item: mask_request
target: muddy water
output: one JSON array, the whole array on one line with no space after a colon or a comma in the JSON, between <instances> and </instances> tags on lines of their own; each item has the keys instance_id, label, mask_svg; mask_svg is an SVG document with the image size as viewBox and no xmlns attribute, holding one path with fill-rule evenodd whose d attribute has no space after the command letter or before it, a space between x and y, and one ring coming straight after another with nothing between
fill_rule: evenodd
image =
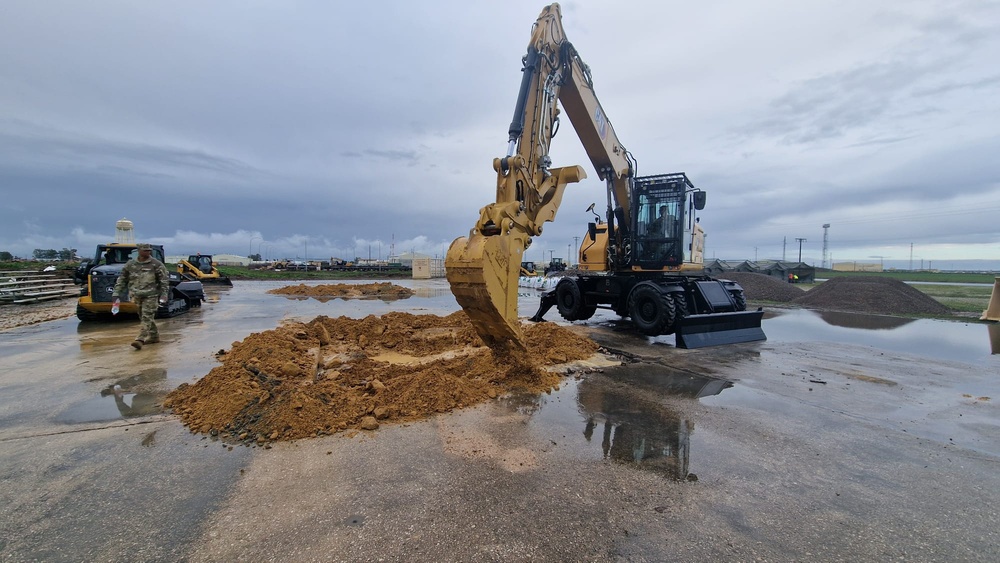
<instances>
[{"instance_id":1,"label":"muddy water","mask_svg":"<svg viewBox=\"0 0 1000 563\"><path fill-rule=\"evenodd\" d=\"M415 296L400 300L362 300L293 298L265 293L288 284L281 282L241 282L232 288L209 288L208 299L203 306L177 318L158 320L163 342L136 353L127 345L137 330L135 321L108 323L80 323L74 318L49 322L0 333L0 354L8 373L20 370L45 373L40 377L54 382L37 401L7 405L0 421L28 420L64 424L105 421L156 414L163 395L180 383L194 381L216 365L215 355L253 332L269 330L284 320L308 320L320 315L360 318L395 311L446 315L458 308L445 280L405 280L393 282L416 290ZM862 346L878 350L973 364L1000 373L1000 335L994 326L975 323L906 319L845 313L823 313L806 310L776 309L767 313L762 325L770 343L825 342ZM609 312L600 311L588 324L628 333L628 324ZM6 398L35 394L40 386L22 381L8 381ZM521 316L531 316L537 307L538 292L523 290L520 299ZM645 339L651 345L673 345L672 335ZM554 309L546 315L550 321L563 322ZM11 433L10 424L0 432ZM49 405L39 412L37 404Z\"/></svg>"}]
</instances>

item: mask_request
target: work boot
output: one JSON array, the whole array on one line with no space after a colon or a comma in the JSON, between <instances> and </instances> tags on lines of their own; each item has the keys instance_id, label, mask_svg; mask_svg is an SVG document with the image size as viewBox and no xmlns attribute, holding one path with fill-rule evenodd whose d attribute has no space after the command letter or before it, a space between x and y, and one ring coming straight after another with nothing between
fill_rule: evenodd
<instances>
[{"instance_id":1,"label":"work boot","mask_svg":"<svg viewBox=\"0 0 1000 563\"><path fill-rule=\"evenodd\" d=\"M131 346L135 348L137 350L141 350L143 346L144 342L143 340L137 339L131 343Z\"/></svg>"}]
</instances>

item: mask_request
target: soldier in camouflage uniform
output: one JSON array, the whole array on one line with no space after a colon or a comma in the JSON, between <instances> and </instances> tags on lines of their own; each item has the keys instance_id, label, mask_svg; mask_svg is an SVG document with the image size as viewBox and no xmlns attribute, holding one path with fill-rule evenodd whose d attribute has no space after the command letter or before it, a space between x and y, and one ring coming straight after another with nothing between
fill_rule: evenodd
<instances>
[{"instance_id":1,"label":"soldier in camouflage uniform","mask_svg":"<svg viewBox=\"0 0 1000 563\"><path fill-rule=\"evenodd\" d=\"M122 271L113 290L112 296L115 300L126 288L131 299L138 306L141 322L141 329L138 337L130 344L139 351L145 344L159 342L158 332L154 319L158 306L167 302L169 291L169 274L163 263L152 257L152 249L149 244L141 243L138 246L138 257L127 262Z\"/></svg>"}]
</instances>

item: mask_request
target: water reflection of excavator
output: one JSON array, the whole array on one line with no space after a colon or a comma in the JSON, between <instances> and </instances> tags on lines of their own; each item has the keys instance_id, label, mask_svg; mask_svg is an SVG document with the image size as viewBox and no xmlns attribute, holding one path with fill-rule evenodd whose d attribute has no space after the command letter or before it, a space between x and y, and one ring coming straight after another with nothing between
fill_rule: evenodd
<instances>
[{"instance_id":1,"label":"water reflection of excavator","mask_svg":"<svg viewBox=\"0 0 1000 563\"><path fill-rule=\"evenodd\" d=\"M694 423L682 413L651 401L647 402L630 393L587 378L580 385L577 398L581 412L585 417L584 437L589 442L594 442L595 429L600 431L600 444L604 458L658 472L678 481L689 477L690 437L694 430ZM664 377L667 387L657 386L660 390L672 395L694 398L716 395L733 384L729 381L693 375Z\"/></svg>"},{"instance_id":2,"label":"water reflection of excavator","mask_svg":"<svg viewBox=\"0 0 1000 563\"><path fill-rule=\"evenodd\" d=\"M604 307L630 319L639 332L649 335L677 333L678 347L693 347L765 339L760 326L762 311L747 312L742 288L735 283L703 276L704 232L692 215L704 207L706 193L695 188L683 173L637 177L635 160L619 141L594 92L589 68L565 37L558 3L544 8L534 26L525 58L521 85L510 128L507 155L492 164L497 174L496 202L483 207L471 235L454 240L446 257L446 274L457 301L469 315L480 337L494 350L524 349L518 314L517 293L520 264L532 237L541 235L544 222L554 220L566 186L587 177L581 166L552 168L548 147L558 128L561 103L598 174L607 184L607 218L590 224L579 254L579 273L564 277L553 291L543 297L536 321L554 304L566 320L585 320Z\"/></svg>"}]
</instances>

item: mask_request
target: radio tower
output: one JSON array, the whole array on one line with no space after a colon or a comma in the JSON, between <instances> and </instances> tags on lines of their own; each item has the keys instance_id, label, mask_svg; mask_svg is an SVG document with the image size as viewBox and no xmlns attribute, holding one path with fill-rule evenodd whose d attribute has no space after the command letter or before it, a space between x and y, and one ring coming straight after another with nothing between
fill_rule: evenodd
<instances>
[{"instance_id":1,"label":"radio tower","mask_svg":"<svg viewBox=\"0 0 1000 563\"><path fill-rule=\"evenodd\" d=\"M827 268L828 246L828 231L830 224L829 223L821 225L824 230L823 240L822 255L822 268Z\"/></svg>"},{"instance_id":2,"label":"radio tower","mask_svg":"<svg viewBox=\"0 0 1000 563\"><path fill-rule=\"evenodd\" d=\"M135 244L134 231L132 222L124 218L122 218L116 222L116 230L114 242L122 244Z\"/></svg>"}]
</instances>

